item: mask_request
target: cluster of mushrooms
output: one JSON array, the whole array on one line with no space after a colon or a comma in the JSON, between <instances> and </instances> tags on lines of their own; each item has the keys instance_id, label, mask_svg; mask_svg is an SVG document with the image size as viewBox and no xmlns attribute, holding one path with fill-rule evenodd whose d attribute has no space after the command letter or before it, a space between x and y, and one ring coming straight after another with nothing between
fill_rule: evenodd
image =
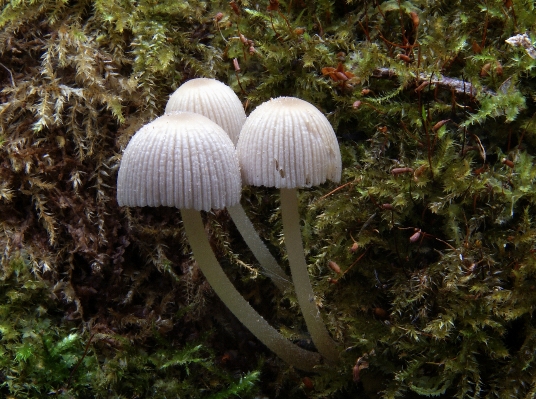
<instances>
[{"instance_id":1,"label":"cluster of mushrooms","mask_svg":"<svg viewBox=\"0 0 536 399\"><path fill-rule=\"evenodd\" d=\"M117 198L119 206L173 206L180 209L184 226L195 260L212 288L234 315L262 342L283 360L299 369L310 371L324 360L330 363L338 358L339 350L327 331L317 307L307 269L302 242L296 189L320 184L328 180L340 182L342 168L340 150L332 127L324 115L313 105L298 98L284 97L272 99L260 105L246 118L241 102L231 88L214 79L192 79L180 86L169 99L164 115L142 127L132 138L124 152L118 173ZM238 230L266 273L281 291L294 289L308 329L318 353L301 348L284 337L253 309L236 289L222 269L211 248L199 211L226 208ZM261 240L240 203L242 184L279 188L284 237L292 276L292 282Z\"/></svg>"}]
</instances>

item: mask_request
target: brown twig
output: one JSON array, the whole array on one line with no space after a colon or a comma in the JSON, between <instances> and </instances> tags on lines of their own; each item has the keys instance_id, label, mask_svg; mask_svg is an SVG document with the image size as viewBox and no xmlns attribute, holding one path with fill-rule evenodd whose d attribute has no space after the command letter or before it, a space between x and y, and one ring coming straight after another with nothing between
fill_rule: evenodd
<instances>
[{"instance_id":1,"label":"brown twig","mask_svg":"<svg viewBox=\"0 0 536 399\"><path fill-rule=\"evenodd\" d=\"M412 49L416 47L419 47L419 45L420 44L416 43L409 45L398 44L391 42L388 40L379 32L379 36L385 43L394 47L396 47L406 49Z\"/></svg>"},{"instance_id":2,"label":"brown twig","mask_svg":"<svg viewBox=\"0 0 536 399\"><path fill-rule=\"evenodd\" d=\"M12 71L6 66L4 64L0 63L0 67L1 66L9 73L12 87L15 87L15 85Z\"/></svg>"},{"instance_id":3,"label":"brown twig","mask_svg":"<svg viewBox=\"0 0 536 399\"><path fill-rule=\"evenodd\" d=\"M367 41L371 42L371 40L369 34L368 29L363 26L361 22L362 21L357 21L360 26L364 32L365 35L367 39ZM365 22L367 25L368 27L368 18L366 18Z\"/></svg>"},{"instance_id":4,"label":"brown twig","mask_svg":"<svg viewBox=\"0 0 536 399\"><path fill-rule=\"evenodd\" d=\"M323 200L324 199L336 192L343 188L356 182L356 180L354 180L349 182L348 182L336 188L323 196L319 198L318 199L317 201Z\"/></svg>"},{"instance_id":5,"label":"brown twig","mask_svg":"<svg viewBox=\"0 0 536 399\"><path fill-rule=\"evenodd\" d=\"M416 78L418 84L427 81L431 84L434 84L440 87L452 90L456 93L460 94L464 94L472 96L476 95L477 91L471 83L458 79L450 78L440 74L434 73L433 77L424 73L420 73ZM396 71L388 68L378 68L374 70L372 77L379 78L391 78L397 76ZM483 86L480 91L485 94L496 96L495 92Z\"/></svg>"},{"instance_id":6,"label":"brown twig","mask_svg":"<svg viewBox=\"0 0 536 399\"><path fill-rule=\"evenodd\" d=\"M482 40L481 45L480 47L483 48L485 47L486 38L487 36L487 32L489 20L489 15L487 10L485 16L485 21L484 23Z\"/></svg>"},{"instance_id":7,"label":"brown twig","mask_svg":"<svg viewBox=\"0 0 536 399\"><path fill-rule=\"evenodd\" d=\"M369 249L370 248L367 248L349 267L341 274L337 280L339 280L354 266L366 255Z\"/></svg>"},{"instance_id":8,"label":"brown twig","mask_svg":"<svg viewBox=\"0 0 536 399\"><path fill-rule=\"evenodd\" d=\"M69 389L71 382L72 378L82 362L86 356L89 350L90 345L95 335L93 332L90 336L85 348L85 350L82 356L77 363L71 372L68 380L66 385L66 389Z\"/></svg>"}]
</instances>

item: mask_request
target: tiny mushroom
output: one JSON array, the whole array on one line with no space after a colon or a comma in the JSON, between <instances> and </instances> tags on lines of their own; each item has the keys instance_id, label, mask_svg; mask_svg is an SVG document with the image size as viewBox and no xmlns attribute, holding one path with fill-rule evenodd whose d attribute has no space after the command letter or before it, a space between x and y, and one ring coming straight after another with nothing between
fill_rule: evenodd
<instances>
[{"instance_id":1,"label":"tiny mushroom","mask_svg":"<svg viewBox=\"0 0 536 399\"><path fill-rule=\"evenodd\" d=\"M171 96L166 106L165 113L170 114L182 111L190 111L206 116L223 128L236 146L240 131L246 119L245 112L239 99L231 88L218 80L205 78L196 78L188 81L181 85ZM265 274L271 278L276 286L282 291L290 291L292 287L289 276L284 272L261 239L239 201L235 204L226 206L228 211L242 237L264 270Z\"/></svg>"},{"instance_id":2,"label":"tiny mushroom","mask_svg":"<svg viewBox=\"0 0 536 399\"><path fill-rule=\"evenodd\" d=\"M338 350L324 325L315 301L305 259L300 229L300 221L296 188L319 185L327 180L336 182L340 181L342 168L340 151L336 137L331 125L324 115L313 105L301 99L290 97L280 97L263 103L251 113L243 127L237 145L237 151L244 183L254 185L280 188L281 210L285 243L297 298L313 341L320 353L329 361L335 361L338 357Z\"/></svg>"},{"instance_id":3,"label":"tiny mushroom","mask_svg":"<svg viewBox=\"0 0 536 399\"><path fill-rule=\"evenodd\" d=\"M120 206L172 206L180 208L185 231L195 259L205 277L216 293L235 316L262 342L282 359L297 368L310 371L320 363L320 354L300 348L285 338L254 310L235 288L223 271L210 246L202 220L200 212L235 204L240 200L241 184L239 167L234 145L222 128L204 116L188 112L165 115L142 127L132 138L124 152L118 174L117 200Z\"/></svg>"},{"instance_id":4,"label":"tiny mushroom","mask_svg":"<svg viewBox=\"0 0 536 399\"><path fill-rule=\"evenodd\" d=\"M188 111L203 115L216 123L225 130L235 145L237 141L242 127L246 119L246 115L241 102L233 90L228 86L218 80L206 78L196 78L183 83L170 97L165 109L165 114L169 114L180 111Z\"/></svg>"}]
</instances>

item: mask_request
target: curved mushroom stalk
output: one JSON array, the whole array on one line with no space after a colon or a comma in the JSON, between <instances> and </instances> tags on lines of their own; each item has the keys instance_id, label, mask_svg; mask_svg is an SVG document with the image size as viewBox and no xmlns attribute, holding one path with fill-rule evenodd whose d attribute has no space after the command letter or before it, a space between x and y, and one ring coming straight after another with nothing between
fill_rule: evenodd
<instances>
[{"instance_id":1,"label":"curved mushroom stalk","mask_svg":"<svg viewBox=\"0 0 536 399\"><path fill-rule=\"evenodd\" d=\"M307 187L323 183L327 180L340 181L342 165L338 142L332 127L324 115L311 104L298 98L280 97L263 103L250 114L241 131L237 146L237 152L241 167L242 177L246 184L280 188L283 229L292 277L299 304L312 339L320 353L328 360L334 362L338 357L338 350L335 343L330 337L317 308L304 256L300 228L296 188Z\"/></svg>"},{"instance_id":2,"label":"curved mushroom stalk","mask_svg":"<svg viewBox=\"0 0 536 399\"><path fill-rule=\"evenodd\" d=\"M182 218L187 237L198 265L209 283L222 301L246 328L250 330L259 340L284 361L299 369L307 371L313 371L315 366L320 365L321 357L318 353L305 350L292 343L284 337L263 318L258 314L236 289L223 271L214 255L207 238L203 223L199 212L191 209L181 209Z\"/></svg>"},{"instance_id":3,"label":"curved mushroom stalk","mask_svg":"<svg viewBox=\"0 0 536 399\"><path fill-rule=\"evenodd\" d=\"M300 228L297 193L296 189L290 189L280 188L282 222L289 263L298 301L311 337L318 350L328 361L335 362L340 354L336 344L330 336L323 322L318 308L315 301L315 297L310 280L304 254Z\"/></svg>"},{"instance_id":4,"label":"curved mushroom stalk","mask_svg":"<svg viewBox=\"0 0 536 399\"><path fill-rule=\"evenodd\" d=\"M261 239L240 203L236 205L228 206L227 209L235 225L246 243L263 269L265 274L272 279L273 283L283 292L292 290L293 285L288 275L284 272Z\"/></svg>"}]
</instances>

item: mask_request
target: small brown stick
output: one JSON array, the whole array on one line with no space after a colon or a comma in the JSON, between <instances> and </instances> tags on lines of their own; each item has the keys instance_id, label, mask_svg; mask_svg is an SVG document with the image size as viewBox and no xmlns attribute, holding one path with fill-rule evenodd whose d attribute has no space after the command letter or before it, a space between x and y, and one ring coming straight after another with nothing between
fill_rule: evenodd
<instances>
[{"instance_id":1,"label":"small brown stick","mask_svg":"<svg viewBox=\"0 0 536 399\"><path fill-rule=\"evenodd\" d=\"M229 43L228 42L223 35L221 31L219 23L222 19L224 16L224 14L220 12L216 14L213 19L215 27L216 27L225 43Z\"/></svg>"},{"instance_id":2,"label":"small brown stick","mask_svg":"<svg viewBox=\"0 0 536 399\"><path fill-rule=\"evenodd\" d=\"M444 244L457 253L458 253L458 250L451 245L445 241L434 236L430 235L426 233L424 233L428 236L432 237L436 240L443 243Z\"/></svg>"},{"instance_id":3,"label":"small brown stick","mask_svg":"<svg viewBox=\"0 0 536 399\"><path fill-rule=\"evenodd\" d=\"M357 21L360 26L364 32L365 35L367 39L367 41L371 42L371 41L368 30L362 25L361 21ZM367 24L367 21L366 22Z\"/></svg>"},{"instance_id":4,"label":"small brown stick","mask_svg":"<svg viewBox=\"0 0 536 399\"><path fill-rule=\"evenodd\" d=\"M5 64L0 63L0 67L1 66L8 72L10 76L11 84L14 88L15 87L14 78L13 79L13 74L9 68L4 65Z\"/></svg>"},{"instance_id":5,"label":"small brown stick","mask_svg":"<svg viewBox=\"0 0 536 399\"><path fill-rule=\"evenodd\" d=\"M361 260L367 253L369 249L368 247L350 266L342 273L338 279L343 278L345 274Z\"/></svg>"},{"instance_id":6,"label":"small brown stick","mask_svg":"<svg viewBox=\"0 0 536 399\"><path fill-rule=\"evenodd\" d=\"M319 201L324 199L343 188L356 182L356 180L354 180L349 182L348 182L338 187L326 194L320 197L317 201Z\"/></svg>"},{"instance_id":7,"label":"small brown stick","mask_svg":"<svg viewBox=\"0 0 536 399\"><path fill-rule=\"evenodd\" d=\"M513 3L513 1L511 6L512 14L513 18L514 26L516 29L516 31L518 31L517 24L517 20L515 11Z\"/></svg>"},{"instance_id":8,"label":"small brown stick","mask_svg":"<svg viewBox=\"0 0 536 399\"><path fill-rule=\"evenodd\" d=\"M480 47L484 49L485 45L487 33L489 18L488 11L486 11L485 17L485 21L483 29L483 34L482 41Z\"/></svg>"},{"instance_id":9,"label":"small brown stick","mask_svg":"<svg viewBox=\"0 0 536 399\"><path fill-rule=\"evenodd\" d=\"M472 96L476 95L477 92L473 85L462 80L451 78L435 73L433 79L429 76L421 72L417 77L417 83L421 83L428 80L429 84L434 84L440 87L452 90L458 94L463 94ZM391 78L396 77L396 73L394 70L386 68L378 68L374 70L372 77L379 78ZM487 94L495 96L495 92L485 87L481 87L481 92Z\"/></svg>"},{"instance_id":10,"label":"small brown stick","mask_svg":"<svg viewBox=\"0 0 536 399\"><path fill-rule=\"evenodd\" d=\"M289 31L292 36L294 35L294 33L290 24L288 20L280 10L278 10L278 14L284 19L288 27Z\"/></svg>"},{"instance_id":11,"label":"small brown stick","mask_svg":"<svg viewBox=\"0 0 536 399\"><path fill-rule=\"evenodd\" d=\"M423 145L419 138L410 132L407 127L405 123L401 120L400 122L403 129L407 134L421 145Z\"/></svg>"},{"instance_id":12,"label":"small brown stick","mask_svg":"<svg viewBox=\"0 0 536 399\"><path fill-rule=\"evenodd\" d=\"M430 170L430 174L432 179L434 179L433 167L432 162L432 148L431 144L430 137L429 129L428 129L426 121L423 118L423 129L424 127L427 143L427 152ZM434 142L434 147L435 145L435 140ZM437 137L437 136L438 135L434 136Z\"/></svg>"},{"instance_id":13,"label":"small brown stick","mask_svg":"<svg viewBox=\"0 0 536 399\"><path fill-rule=\"evenodd\" d=\"M66 385L66 389L69 389L73 375L79 367L82 361L83 361L87 354L89 350L90 345L96 333L92 333L90 336L85 348L85 350L82 356L77 363L71 372L68 380Z\"/></svg>"},{"instance_id":14,"label":"small brown stick","mask_svg":"<svg viewBox=\"0 0 536 399\"><path fill-rule=\"evenodd\" d=\"M285 21L292 37L294 33L288 20L280 10L279 6L280 8L279 0L270 0L269 3L267 10L271 12L272 11L276 11ZM291 8L291 4L289 4L288 8L290 9ZM273 24L272 22L272 26L273 28Z\"/></svg>"},{"instance_id":15,"label":"small brown stick","mask_svg":"<svg viewBox=\"0 0 536 399\"><path fill-rule=\"evenodd\" d=\"M407 43L409 42L406 37L406 31L404 27L403 18L403 10L400 4L400 0L397 0L398 5L399 9L399 21L401 29L401 34L403 43Z\"/></svg>"},{"instance_id":16,"label":"small brown stick","mask_svg":"<svg viewBox=\"0 0 536 399\"><path fill-rule=\"evenodd\" d=\"M395 47L406 49L412 49L416 47L419 47L419 45L420 44L416 43L409 45L398 44L391 42L384 37L381 33L379 33L379 37L387 44L392 46Z\"/></svg>"},{"instance_id":17,"label":"small brown stick","mask_svg":"<svg viewBox=\"0 0 536 399\"><path fill-rule=\"evenodd\" d=\"M316 20L318 25L319 31L319 37L322 38L324 34L323 27L320 20L319 20L318 16L315 15Z\"/></svg>"},{"instance_id":18,"label":"small brown stick","mask_svg":"<svg viewBox=\"0 0 536 399\"><path fill-rule=\"evenodd\" d=\"M272 15L270 12L269 16L270 14L270 19L271 25L276 37L279 41L281 41L283 40L280 34L277 32L273 23Z\"/></svg>"}]
</instances>

